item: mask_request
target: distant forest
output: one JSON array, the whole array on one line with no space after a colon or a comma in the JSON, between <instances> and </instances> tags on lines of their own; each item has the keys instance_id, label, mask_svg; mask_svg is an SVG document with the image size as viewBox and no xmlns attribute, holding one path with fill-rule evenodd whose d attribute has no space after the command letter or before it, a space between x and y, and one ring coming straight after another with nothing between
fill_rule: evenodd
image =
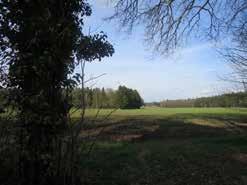
<instances>
[{"instance_id":1,"label":"distant forest","mask_svg":"<svg viewBox=\"0 0 247 185\"><path fill-rule=\"evenodd\" d=\"M240 92L236 93L230 93L216 96L208 97L204 97L192 99L188 99L170 100L164 100L160 102L157 102L145 103L145 106L154 106L171 108L182 107L247 107L247 92Z\"/></svg>"},{"instance_id":2,"label":"distant forest","mask_svg":"<svg viewBox=\"0 0 247 185\"><path fill-rule=\"evenodd\" d=\"M96 88L92 89L88 88L85 88L84 92L85 102L85 106L88 108L112 108L131 109L138 109L145 104L144 103L144 102L140 95L138 91L134 89L128 88L124 86L119 86L117 90L101 88ZM82 92L80 88L77 88L72 91L72 103L74 107L78 107L82 106Z\"/></svg>"},{"instance_id":3,"label":"distant forest","mask_svg":"<svg viewBox=\"0 0 247 185\"><path fill-rule=\"evenodd\" d=\"M164 107L171 108L182 107L180 108L187 107L247 107L247 92L228 93L216 96L209 97L205 97L190 99L165 100L158 102L144 103L144 101L137 90L125 87L126 86L119 86L117 90L109 88L85 88L84 92L85 102L84 101L86 108L110 108L133 109L138 109L145 105L146 106ZM78 108L82 107L82 93L81 88L75 88L72 92L72 96L71 105ZM6 89L0 89L0 113L4 109L2 109L8 101L8 94Z\"/></svg>"}]
</instances>

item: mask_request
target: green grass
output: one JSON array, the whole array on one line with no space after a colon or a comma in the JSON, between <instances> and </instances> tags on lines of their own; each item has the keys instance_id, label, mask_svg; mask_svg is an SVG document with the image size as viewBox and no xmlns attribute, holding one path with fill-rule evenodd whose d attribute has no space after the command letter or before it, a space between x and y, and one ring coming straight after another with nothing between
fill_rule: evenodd
<instances>
[{"instance_id":1,"label":"green grass","mask_svg":"<svg viewBox=\"0 0 247 185\"><path fill-rule=\"evenodd\" d=\"M97 111L100 116L105 116L113 111L115 111L110 115L113 117L129 117L144 116L146 117L151 116L160 117L164 118L164 117L177 115L186 114L188 115L195 114L195 115L202 114L225 115L246 115L247 113L247 109L241 108L144 108L140 109L130 109L124 110L116 109L118 110L108 109L100 109L102 110L94 109L89 109L86 111L86 115L91 117L97 115ZM79 117L79 111L77 111L74 115L74 117Z\"/></svg>"},{"instance_id":2,"label":"green grass","mask_svg":"<svg viewBox=\"0 0 247 185\"><path fill-rule=\"evenodd\" d=\"M247 185L247 109L241 108L145 108L137 110L122 110L102 109L96 118L98 110L90 109L86 111L86 120L83 131L81 132L82 146L81 161L77 166L82 168L81 175L83 184L88 185L179 185ZM76 121L80 116L80 111L76 111L71 117ZM92 152L90 146L94 146ZM110 117L106 117L111 113Z\"/></svg>"},{"instance_id":3,"label":"green grass","mask_svg":"<svg viewBox=\"0 0 247 185\"><path fill-rule=\"evenodd\" d=\"M111 110L102 110L98 119L100 121L95 121L95 110L88 110L87 114L88 122L92 121L91 126L86 127L82 134L82 138L86 141L86 145L92 142L91 139L96 139L94 150L88 156L85 148L82 161L80 165L83 167L82 177L84 184L91 184L140 185L144 184L151 185L240 185L247 185L247 109L201 108L172 108L168 109L156 108L146 108L138 110L117 110L107 121L101 122L102 118L108 114Z\"/></svg>"}]
</instances>

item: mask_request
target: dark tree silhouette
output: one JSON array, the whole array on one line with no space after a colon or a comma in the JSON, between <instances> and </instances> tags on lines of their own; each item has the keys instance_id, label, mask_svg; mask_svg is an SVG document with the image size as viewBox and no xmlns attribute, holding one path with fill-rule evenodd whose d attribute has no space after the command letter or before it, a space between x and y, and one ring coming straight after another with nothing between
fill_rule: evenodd
<instances>
[{"instance_id":1,"label":"dark tree silhouette","mask_svg":"<svg viewBox=\"0 0 247 185\"><path fill-rule=\"evenodd\" d=\"M110 43L106 40L106 36L103 33L90 36L83 35L82 31L84 16L90 16L92 11L90 5L84 0L56 0L52 1L48 0L27 1L13 0L0 0L0 35L1 85L15 91L14 96L10 98L14 101L16 107L18 127L18 131L16 137L18 144L17 151L19 156L16 168L18 173L18 180L15 184L59 184L57 178L64 184L75 184L76 180L74 177L74 166L69 170L62 171L59 166L63 164L59 157L56 146L65 131L68 127L68 122L67 118L71 105L69 104L68 97L62 93L65 88L68 92L76 83L75 79L69 78L78 62L82 60L88 61L99 60L103 57L112 55L114 51Z\"/></svg>"}]
</instances>

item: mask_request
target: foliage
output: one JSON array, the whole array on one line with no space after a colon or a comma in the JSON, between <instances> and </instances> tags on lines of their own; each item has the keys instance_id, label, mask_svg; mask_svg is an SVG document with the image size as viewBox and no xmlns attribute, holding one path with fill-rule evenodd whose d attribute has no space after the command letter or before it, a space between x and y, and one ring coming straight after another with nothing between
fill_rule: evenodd
<instances>
[{"instance_id":1,"label":"foliage","mask_svg":"<svg viewBox=\"0 0 247 185\"><path fill-rule=\"evenodd\" d=\"M8 103L8 97L9 91L8 93L7 89L0 89L0 113L3 113L5 108Z\"/></svg>"},{"instance_id":2,"label":"foliage","mask_svg":"<svg viewBox=\"0 0 247 185\"><path fill-rule=\"evenodd\" d=\"M158 106L163 107L169 107L167 108L171 107L169 108L176 107L174 108L179 107L193 107L194 105L194 101L196 100L192 99L180 99L178 100L165 100L160 102Z\"/></svg>"},{"instance_id":3,"label":"foliage","mask_svg":"<svg viewBox=\"0 0 247 185\"><path fill-rule=\"evenodd\" d=\"M124 109L138 109L143 105L143 101L137 90L135 90L128 88L124 86L119 86L119 87L116 94L117 104L119 108Z\"/></svg>"},{"instance_id":4,"label":"foliage","mask_svg":"<svg viewBox=\"0 0 247 185\"><path fill-rule=\"evenodd\" d=\"M70 138L66 133L69 129L68 118L68 114L71 107L69 100L69 93L76 84L77 79L70 78L76 65L83 60L91 62L96 59L101 60L102 57L111 56L114 51L113 47L106 39L106 35L102 33L88 36L81 32L85 16L90 16L92 12L90 5L85 0L57 0L53 1L47 0L28 1L12 0L2 0L0 3L0 32L1 86L15 92L10 94L10 98L14 103L17 112L16 121L17 126L14 135L16 143L16 149L17 161L13 169L17 169L13 175L19 180L12 183L29 185L30 184L78 184L80 178L75 165L76 157L78 148L74 149L75 136L74 132ZM64 142L71 146L69 156L64 149ZM66 89L66 93L62 92Z\"/></svg>"},{"instance_id":5,"label":"foliage","mask_svg":"<svg viewBox=\"0 0 247 185\"><path fill-rule=\"evenodd\" d=\"M241 92L239 93L235 93L227 94L211 97L199 98L195 100L194 106L197 107L247 107L247 93L245 92Z\"/></svg>"},{"instance_id":6,"label":"foliage","mask_svg":"<svg viewBox=\"0 0 247 185\"><path fill-rule=\"evenodd\" d=\"M91 108L120 108L124 109L131 108L136 109L134 108L139 108L143 105L143 101L137 90L130 89L124 86L119 86L118 90L99 88L89 89L91 88L86 88L84 89L85 97L85 101L86 107ZM75 88L72 92L72 103L74 107L79 107L80 109L82 97L80 88Z\"/></svg>"},{"instance_id":7,"label":"foliage","mask_svg":"<svg viewBox=\"0 0 247 185\"><path fill-rule=\"evenodd\" d=\"M106 91L103 87L102 89L98 88L94 88L92 89L88 88L84 88L85 100L85 104L87 108L116 108L116 101L115 99L116 93L114 90L110 89L106 89ZM81 103L82 97L81 93L82 89L80 88L74 88L72 92L72 102L73 106L77 108L81 108Z\"/></svg>"},{"instance_id":8,"label":"foliage","mask_svg":"<svg viewBox=\"0 0 247 185\"><path fill-rule=\"evenodd\" d=\"M232 93L224 94L216 96L209 97L205 97L193 99L170 100L160 101L162 102L156 103L150 103L145 105L149 106L153 106L168 107L247 107L247 93L245 92L239 92L237 93Z\"/></svg>"}]
</instances>

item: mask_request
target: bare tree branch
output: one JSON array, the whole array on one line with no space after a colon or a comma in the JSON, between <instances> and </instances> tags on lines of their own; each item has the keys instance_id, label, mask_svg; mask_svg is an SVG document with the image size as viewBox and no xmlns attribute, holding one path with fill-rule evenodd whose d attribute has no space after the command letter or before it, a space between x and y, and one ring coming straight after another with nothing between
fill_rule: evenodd
<instances>
[{"instance_id":1,"label":"bare tree branch","mask_svg":"<svg viewBox=\"0 0 247 185\"><path fill-rule=\"evenodd\" d=\"M116 0L114 4L115 13L106 20L117 20L121 28L124 28L130 31L134 30L136 26L141 25L145 27L145 39L149 44L153 44L155 52L162 54L170 54L175 51L176 48L183 45L188 38L198 35L202 38L206 38L212 41L220 41L230 37L231 43L226 43L222 52L220 52L233 69L238 76L239 82L241 83L246 80L247 76L247 0L151 0Z\"/></svg>"}]
</instances>

